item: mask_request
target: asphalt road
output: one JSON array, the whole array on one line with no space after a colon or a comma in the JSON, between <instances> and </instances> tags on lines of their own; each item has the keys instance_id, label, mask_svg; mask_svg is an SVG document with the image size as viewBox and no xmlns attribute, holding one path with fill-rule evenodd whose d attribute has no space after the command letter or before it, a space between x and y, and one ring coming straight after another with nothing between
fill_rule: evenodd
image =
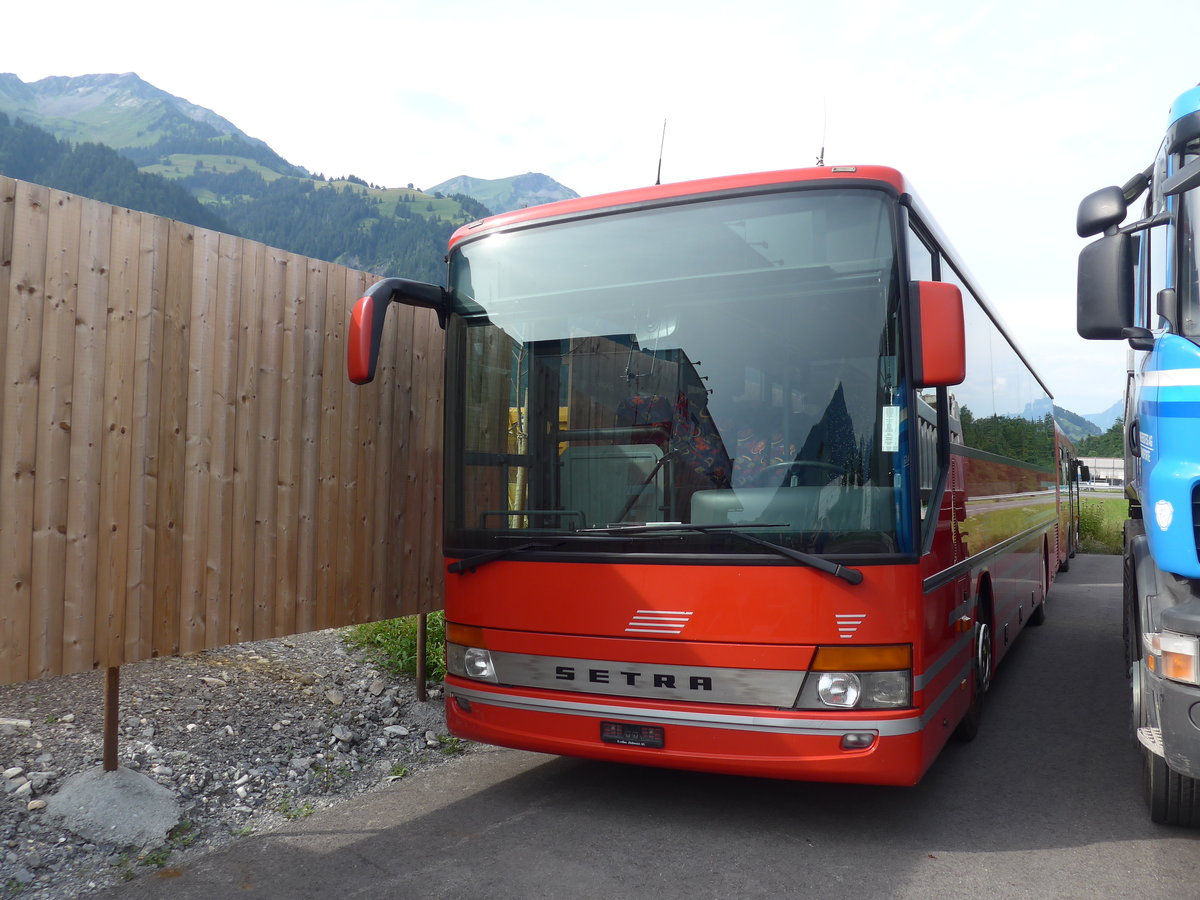
<instances>
[{"instance_id":1,"label":"asphalt road","mask_svg":"<svg viewBox=\"0 0 1200 900\"><path fill-rule=\"evenodd\" d=\"M644 769L498 750L481 753L291 824L282 831L248 838L185 867L177 877L146 876L111 894L123 898L498 898L957 897L1025 898L1200 897L1200 832L1156 826L1146 816L1140 793L1140 769L1126 728L1127 687L1122 671L1119 557L1079 556L1051 590L1045 627L1026 630L997 673L981 732L972 744L951 744L918 787L906 789L793 783Z\"/></svg>"}]
</instances>

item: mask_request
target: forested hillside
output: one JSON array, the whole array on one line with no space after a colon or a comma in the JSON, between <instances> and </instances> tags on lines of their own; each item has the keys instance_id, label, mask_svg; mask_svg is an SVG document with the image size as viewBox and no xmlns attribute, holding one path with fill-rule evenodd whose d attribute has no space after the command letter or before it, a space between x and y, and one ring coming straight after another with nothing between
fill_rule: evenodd
<instances>
[{"instance_id":1,"label":"forested hillside","mask_svg":"<svg viewBox=\"0 0 1200 900\"><path fill-rule=\"evenodd\" d=\"M1123 417L1117 420L1107 431L1102 434L1091 436L1080 442L1076 448L1078 456L1114 458L1123 458L1125 445L1124 422Z\"/></svg>"},{"instance_id":2,"label":"forested hillside","mask_svg":"<svg viewBox=\"0 0 1200 900\"><path fill-rule=\"evenodd\" d=\"M0 174L70 192L116 205L152 213L202 227L225 231L231 229L216 212L202 204L182 186L139 171L135 164L108 147L90 142L75 146L19 119L13 120L0 111Z\"/></svg>"},{"instance_id":3,"label":"forested hillside","mask_svg":"<svg viewBox=\"0 0 1200 900\"><path fill-rule=\"evenodd\" d=\"M467 196L426 195L413 189L387 191L352 176L335 182L306 172L282 159L264 144L247 141L238 136L170 137L153 145L120 152L100 144L86 143L74 146L37 127L0 113L0 173L98 200L237 235L275 247L383 275L399 275L432 282L443 281L442 261L450 234L463 223L488 215L490 211Z\"/></svg>"}]
</instances>

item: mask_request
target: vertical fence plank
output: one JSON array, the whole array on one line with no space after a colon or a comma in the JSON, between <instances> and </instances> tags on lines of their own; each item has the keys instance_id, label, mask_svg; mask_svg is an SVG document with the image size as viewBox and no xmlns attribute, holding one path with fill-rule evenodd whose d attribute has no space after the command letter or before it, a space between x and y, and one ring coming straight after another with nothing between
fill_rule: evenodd
<instances>
[{"instance_id":1,"label":"vertical fence plank","mask_svg":"<svg viewBox=\"0 0 1200 900\"><path fill-rule=\"evenodd\" d=\"M196 596L183 587L185 512L185 496L190 471L187 459L189 402L188 387L193 372L190 356L195 231L192 226L170 221L165 237L165 274L163 278L162 319L161 383L154 427L158 437L158 476L155 483L154 585L147 619L143 624L138 651L128 659L142 659L161 653L179 653L183 621L190 621L195 611Z\"/></svg>"},{"instance_id":2,"label":"vertical fence plank","mask_svg":"<svg viewBox=\"0 0 1200 900\"><path fill-rule=\"evenodd\" d=\"M207 600L205 580L208 547L210 494L209 479L213 447L212 420L213 416L218 304L218 279L220 267L220 234L205 230L195 230L194 240L189 337L184 493L181 545L181 612L178 633L172 640L184 654L217 644L207 644ZM166 621L165 610L158 614Z\"/></svg>"},{"instance_id":3,"label":"vertical fence plank","mask_svg":"<svg viewBox=\"0 0 1200 900\"><path fill-rule=\"evenodd\" d=\"M231 642L231 560L233 543L235 442L236 432L238 327L240 310L241 240L228 235L220 235L214 323L214 357L210 427L211 441L211 456L207 489L210 494L207 523L205 581L205 645L213 647Z\"/></svg>"},{"instance_id":4,"label":"vertical fence plank","mask_svg":"<svg viewBox=\"0 0 1200 900\"><path fill-rule=\"evenodd\" d=\"M97 537L98 553L97 605L94 666L107 667L120 663L125 642L126 587L131 525L129 516L131 480L134 376L132 363L135 357L141 240L141 215L125 208L112 210L109 285L104 372L101 456L100 513Z\"/></svg>"},{"instance_id":5,"label":"vertical fence plank","mask_svg":"<svg viewBox=\"0 0 1200 900\"><path fill-rule=\"evenodd\" d=\"M28 677L30 662L32 551L39 378L45 288L49 190L20 182L15 193L14 227L8 319L3 325L7 332L3 395L5 413L0 442L0 564L0 591L4 592L4 603L0 605L0 665L9 680Z\"/></svg>"},{"instance_id":6,"label":"vertical fence plank","mask_svg":"<svg viewBox=\"0 0 1200 900\"><path fill-rule=\"evenodd\" d=\"M371 551L370 605L368 619L373 620L386 619L388 610L393 607L390 600L390 571L394 564L390 551L389 528L391 491L389 483L391 463L395 457L396 447L393 440L395 408L394 397L397 387L397 352L381 354L377 368L378 411L375 432L376 449L369 478L367 522L363 537L364 541L369 540ZM396 312L391 312L386 316L382 341L394 349L398 340ZM364 279L359 292L370 286L371 279Z\"/></svg>"},{"instance_id":7,"label":"vertical fence plank","mask_svg":"<svg viewBox=\"0 0 1200 900\"><path fill-rule=\"evenodd\" d=\"M338 596L338 539L340 490L338 485L343 439L342 429L343 413L340 371L343 364L342 343L339 339L342 327L342 312L345 306L345 281L339 266L328 266L322 362L320 434L318 471L319 485L317 528L318 568L316 628L327 628L334 624L334 606L341 600Z\"/></svg>"},{"instance_id":8,"label":"vertical fence plank","mask_svg":"<svg viewBox=\"0 0 1200 900\"><path fill-rule=\"evenodd\" d=\"M395 368L395 383L391 399L392 408L391 445L388 456L388 515L383 525L387 533L389 548L389 565L386 589L389 610L399 610L409 604L410 591L415 590L416 575L404 553L407 528L413 518L408 511L407 499L409 487L408 459L411 452L414 421L412 413L412 399L414 388L414 373L415 307L397 304L390 314L395 323L393 332Z\"/></svg>"},{"instance_id":9,"label":"vertical fence plank","mask_svg":"<svg viewBox=\"0 0 1200 900\"><path fill-rule=\"evenodd\" d=\"M344 361L339 381L345 410L342 427L344 437L340 483L338 594L343 600L336 606L334 624L365 621L369 616L371 563L369 526L372 506L370 498L375 450L375 425L379 403L379 387L364 391L349 383L344 375ZM365 290L360 273L343 268L344 287L341 322L347 323L352 305ZM345 342L343 338L341 358L345 361Z\"/></svg>"},{"instance_id":10,"label":"vertical fence plank","mask_svg":"<svg viewBox=\"0 0 1200 900\"><path fill-rule=\"evenodd\" d=\"M298 553L296 631L309 631L318 628L318 600L322 567L317 551L319 532L321 484L320 461L321 457L323 416L322 378L325 362L325 323L327 299L328 266L323 263L311 262L308 270L304 324L303 381L300 486L298 526Z\"/></svg>"},{"instance_id":11,"label":"vertical fence plank","mask_svg":"<svg viewBox=\"0 0 1200 900\"><path fill-rule=\"evenodd\" d=\"M169 220L141 213L135 350L132 362L133 378L130 499L127 514L130 522L125 615L125 642L121 656L122 660L140 659L145 656L153 629L153 609L158 521L157 489L161 470L169 480L173 474L170 469L163 470L158 421L162 392L164 367L180 367L179 358L172 358L168 364L164 355L164 318L167 271Z\"/></svg>"},{"instance_id":12,"label":"vertical fence plank","mask_svg":"<svg viewBox=\"0 0 1200 900\"><path fill-rule=\"evenodd\" d=\"M411 552L411 564L415 571L415 587L408 599L417 603L421 612L428 611L426 597L434 576L432 558L427 551L430 543L438 544L433 504L434 493L433 484L439 468L434 457L437 440L436 424L431 420L425 392L415 392L413 404L416 425L410 450L410 472L414 473L410 483L410 492L405 501L411 513L419 511L416 516L416 527L410 532ZM434 343L437 325L432 314L427 311L419 311L415 319L414 342L417 348L414 358L414 382L418 384L430 381L435 358Z\"/></svg>"},{"instance_id":13,"label":"vertical fence plank","mask_svg":"<svg viewBox=\"0 0 1200 900\"><path fill-rule=\"evenodd\" d=\"M258 361L266 249L262 244L241 241L241 277L238 306L233 445L231 531L233 539L229 560L230 629L229 642L235 643L252 639L254 633L256 544L255 535L258 444L259 370Z\"/></svg>"},{"instance_id":14,"label":"vertical fence plank","mask_svg":"<svg viewBox=\"0 0 1200 900\"><path fill-rule=\"evenodd\" d=\"M411 376L412 390L406 415L408 419L407 450L403 458L404 494L396 501L402 504L405 512L400 548L403 567L401 582L401 602L406 605L413 603L418 594L421 581L420 549L421 537L426 527L423 517L424 513L421 502L424 473L421 451L425 438L425 425L420 400L420 386L425 377L429 328L428 318L414 310L411 335Z\"/></svg>"},{"instance_id":15,"label":"vertical fence plank","mask_svg":"<svg viewBox=\"0 0 1200 900\"><path fill-rule=\"evenodd\" d=\"M258 348L257 361L258 405L256 438L256 480L254 498L254 581L251 602L253 613L253 632L256 638L274 635L275 604L279 602L276 589L279 518L280 422L281 372L284 338L284 307L288 281L289 257L283 251L268 249L264 253L264 273L261 310L258 320Z\"/></svg>"},{"instance_id":16,"label":"vertical fence plank","mask_svg":"<svg viewBox=\"0 0 1200 900\"><path fill-rule=\"evenodd\" d=\"M62 671L63 598L65 590L67 524L71 439L71 414L74 373L74 345L82 201L61 191L51 191L48 212L46 286L39 379L38 416L33 532L32 597L31 609L34 626L30 638L30 673L37 678Z\"/></svg>"},{"instance_id":17,"label":"vertical fence plank","mask_svg":"<svg viewBox=\"0 0 1200 900\"><path fill-rule=\"evenodd\" d=\"M64 609L63 664L67 671L89 670L96 659L94 650L98 574L98 532L100 525L101 452L103 437L104 362L106 351L112 207L89 199L81 203L79 280L74 341L75 380L73 386Z\"/></svg>"},{"instance_id":18,"label":"vertical fence plank","mask_svg":"<svg viewBox=\"0 0 1200 900\"><path fill-rule=\"evenodd\" d=\"M422 574L420 595L412 599L421 612L430 612L441 608L443 604L445 569L442 550L443 458L443 393L440 387L443 379L444 363L444 332L438 325L433 312L426 312L425 316L429 323L427 364L421 380L428 386L423 392L423 418L427 428L423 447L425 476L423 505L426 528L421 540L422 556Z\"/></svg>"},{"instance_id":19,"label":"vertical fence plank","mask_svg":"<svg viewBox=\"0 0 1200 900\"><path fill-rule=\"evenodd\" d=\"M300 560L299 554L300 493L303 416L305 350L304 317L308 268L306 259L289 253L286 257L286 275L280 312L280 401L278 420L277 526L276 567L273 630L275 634L291 634L297 632L297 602Z\"/></svg>"}]
</instances>

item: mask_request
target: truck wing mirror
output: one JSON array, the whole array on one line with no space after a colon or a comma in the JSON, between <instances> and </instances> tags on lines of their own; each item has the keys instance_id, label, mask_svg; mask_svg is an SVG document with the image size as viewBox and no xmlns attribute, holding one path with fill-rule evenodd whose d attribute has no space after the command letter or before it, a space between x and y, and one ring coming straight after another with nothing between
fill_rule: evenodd
<instances>
[{"instance_id":1,"label":"truck wing mirror","mask_svg":"<svg viewBox=\"0 0 1200 900\"><path fill-rule=\"evenodd\" d=\"M1111 186L1094 192L1083 199L1079 206L1077 214L1077 232L1080 237L1087 237L1104 232L1119 225L1124 219L1128 210L1128 204L1124 192L1121 187Z\"/></svg>"},{"instance_id":2,"label":"truck wing mirror","mask_svg":"<svg viewBox=\"0 0 1200 900\"><path fill-rule=\"evenodd\" d=\"M1084 247L1079 256L1077 288L1077 331L1081 337L1091 340L1118 340L1124 338L1123 331L1133 326L1134 298L1134 284L1130 235L1119 233L1103 237Z\"/></svg>"},{"instance_id":3,"label":"truck wing mirror","mask_svg":"<svg viewBox=\"0 0 1200 900\"><path fill-rule=\"evenodd\" d=\"M373 380L377 364L383 328L388 305L393 302L432 309L437 313L440 324L444 329L449 310L448 294L440 286L398 278L387 278L376 283L357 301L352 311L347 343L347 362L349 379L356 384L366 384Z\"/></svg>"},{"instance_id":4,"label":"truck wing mirror","mask_svg":"<svg viewBox=\"0 0 1200 900\"><path fill-rule=\"evenodd\" d=\"M965 332L962 294L957 286L948 283L923 281L910 283L911 310L914 339L914 361L913 384L919 388L942 387L960 384L965 378Z\"/></svg>"}]
</instances>

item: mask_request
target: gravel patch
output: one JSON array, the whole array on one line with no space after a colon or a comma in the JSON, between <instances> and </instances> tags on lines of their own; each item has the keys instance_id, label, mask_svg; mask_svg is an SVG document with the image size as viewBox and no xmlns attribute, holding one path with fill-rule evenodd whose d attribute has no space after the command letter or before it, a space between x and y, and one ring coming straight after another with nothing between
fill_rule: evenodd
<instances>
[{"instance_id":1,"label":"gravel patch","mask_svg":"<svg viewBox=\"0 0 1200 900\"><path fill-rule=\"evenodd\" d=\"M250 834L266 832L320 809L470 752L473 746L446 735L440 685L430 685L428 702L417 702L414 679L385 675L361 651L346 646L339 630L333 630L124 665L120 673L120 765L146 775L175 794L182 816L163 846L141 848L89 842L47 816L47 800L70 776L102 765L103 673L95 672L0 687L0 896L53 900L82 896L183 862Z\"/></svg>"}]
</instances>

